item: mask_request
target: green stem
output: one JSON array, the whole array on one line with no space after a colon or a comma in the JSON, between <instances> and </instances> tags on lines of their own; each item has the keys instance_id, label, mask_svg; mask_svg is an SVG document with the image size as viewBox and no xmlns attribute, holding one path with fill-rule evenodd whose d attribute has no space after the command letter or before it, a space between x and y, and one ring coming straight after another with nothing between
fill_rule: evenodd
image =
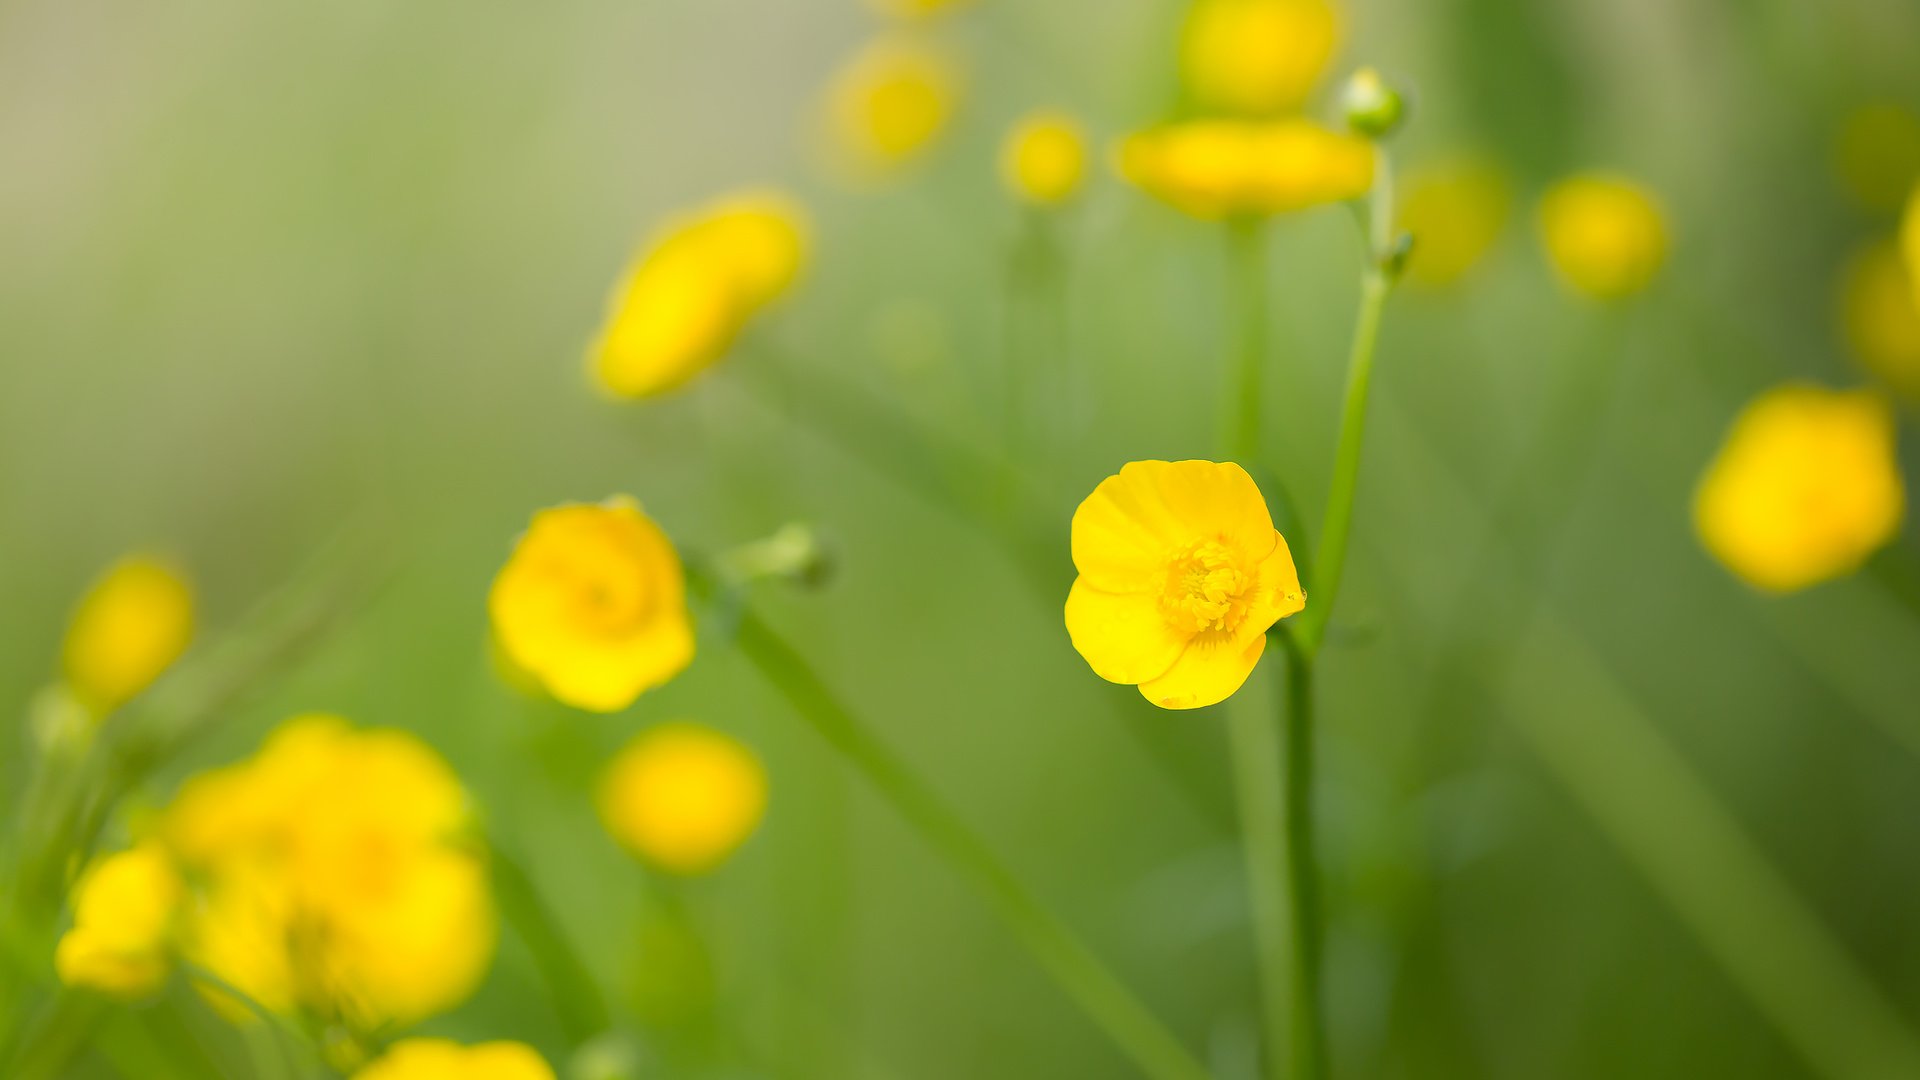
<instances>
[{"instance_id":1,"label":"green stem","mask_svg":"<svg viewBox=\"0 0 1920 1080\"><path fill-rule=\"evenodd\" d=\"M1205 1080L1209 1072L1053 914L1040 904L988 846L887 746L841 703L801 655L750 609L741 610L736 627L736 645L810 726L853 765L955 871L975 887L1033 956L1090 1017L1146 1075L1163 1080ZM695 579L696 590L706 584Z\"/></svg>"},{"instance_id":2,"label":"green stem","mask_svg":"<svg viewBox=\"0 0 1920 1080\"><path fill-rule=\"evenodd\" d=\"M1261 458L1262 432L1263 374L1267 348L1267 308L1268 274L1266 248L1267 233L1264 218L1249 218L1229 224L1229 240L1239 328L1234 377L1229 393L1227 414L1230 418L1228 449L1231 459L1247 465Z\"/></svg>"},{"instance_id":3,"label":"green stem","mask_svg":"<svg viewBox=\"0 0 1920 1080\"><path fill-rule=\"evenodd\" d=\"M1261 1017L1267 1076L1272 1080L1285 1080L1283 1047L1290 1045L1290 994L1295 966L1294 945L1296 941L1289 897L1289 858L1286 828L1287 817L1280 727L1244 690L1228 702L1229 729L1240 819L1242 848L1261 989Z\"/></svg>"},{"instance_id":4,"label":"green stem","mask_svg":"<svg viewBox=\"0 0 1920 1080\"><path fill-rule=\"evenodd\" d=\"M1292 1076L1298 1080L1315 1080L1324 1073L1323 1028L1321 1018L1320 982L1322 930L1313 807L1314 785L1314 656L1296 647L1289 647L1286 710L1286 778L1285 789L1286 863L1293 944L1291 1034Z\"/></svg>"},{"instance_id":5,"label":"green stem","mask_svg":"<svg viewBox=\"0 0 1920 1080\"><path fill-rule=\"evenodd\" d=\"M588 967L568 938L529 874L518 862L495 847L490 858L494 890L503 916L525 943L547 987L567 1040L576 1048L611 1026L607 1006Z\"/></svg>"}]
</instances>

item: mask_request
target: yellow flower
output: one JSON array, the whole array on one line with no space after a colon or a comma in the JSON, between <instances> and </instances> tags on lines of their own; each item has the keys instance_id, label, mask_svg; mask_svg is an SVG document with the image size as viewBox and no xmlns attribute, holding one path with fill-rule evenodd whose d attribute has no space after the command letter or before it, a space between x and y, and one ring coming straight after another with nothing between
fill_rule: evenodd
<instances>
[{"instance_id":1,"label":"yellow flower","mask_svg":"<svg viewBox=\"0 0 1920 1080\"><path fill-rule=\"evenodd\" d=\"M685 722L660 725L636 737L612 760L599 787L599 812L608 831L631 852L657 866L678 873L700 873L718 865L755 830L763 814L767 796L765 770L752 752L738 741L715 730Z\"/></svg>"},{"instance_id":2,"label":"yellow flower","mask_svg":"<svg viewBox=\"0 0 1920 1080\"><path fill-rule=\"evenodd\" d=\"M533 675L555 699L582 709L611 713L627 707L641 692L665 683L689 664L694 654L694 638L686 605L682 567L669 539L632 499L622 496L597 504L567 504L538 512L493 584L489 605L495 632L511 660Z\"/></svg>"},{"instance_id":3,"label":"yellow flower","mask_svg":"<svg viewBox=\"0 0 1920 1080\"><path fill-rule=\"evenodd\" d=\"M1070 117L1059 112L1043 111L1033 113L1022 119L1009 134L1002 147L1001 170L1005 185L1018 197L1032 204L1050 206L1065 202L1079 190L1085 175L1087 153L1085 137L1078 123Z\"/></svg>"},{"instance_id":4,"label":"yellow flower","mask_svg":"<svg viewBox=\"0 0 1920 1080\"><path fill-rule=\"evenodd\" d=\"M445 1039L413 1038L395 1043L384 1055L353 1074L353 1080L555 1080L553 1071L534 1049L518 1042L498 1041L463 1047Z\"/></svg>"},{"instance_id":5,"label":"yellow flower","mask_svg":"<svg viewBox=\"0 0 1920 1080\"><path fill-rule=\"evenodd\" d=\"M915 36L893 33L872 40L835 75L828 89L826 106L829 135L845 166L858 176L885 176L922 155L948 127L959 97L961 81L957 68L944 52Z\"/></svg>"},{"instance_id":6,"label":"yellow flower","mask_svg":"<svg viewBox=\"0 0 1920 1080\"><path fill-rule=\"evenodd\" d=\"M870 6L883 15L901 18L923 18L939 14L952 9L964 6L972 0L869 0Z\"/></svg>"},{"instance_id":7,"label":"yellow flower","mask_svg":"<svg viewBox=\"0 0 1920 1080\"><path fill-rule=\"evenodd\" d=\"M471 810L458 780L440 757L410 734L390 730L356 730L334 716L304 716L284 723L251 760L199 775L187 783L163 816L162 835L196 885L183 928L183 950L193 961L265 1008L342 1023L358 1033L415 1022L455 1004L471 993L491 961L496 930L483 859L469 838ZM208 996L236 1018L245 1011L215 988Z\"/></svg>"},{"instance_id":8,"label":"yellow flower","mask_svg":"<svg viewBox=\"0 0 1920 1080\"><path fill-rule=\"evenodd\" d=\"M1181 46L1182 69L1187 85L1200 106L1232 112L1259 114L1293 110L1304 101L1324 71L1341 37L1339 20L1332 6L1320 0L1197 0L1189 10Z\"/></svg>"},{"instance_id":9,"label":"yellow flower","mask_svg":"<svg viewBox=\"0 0 1920 1080\"><path fill-rule=\"evenodd\" d=\"M1870 374L1894 389L1910 395L1920 395L1920 296L1894 242L1881 240L1864 248L1851 260L1843 280L1841 296L1842 325L1855 356Z\"/></svg>"},{"instance_id":10,"label":"yellow flower","mask_svg":"<svg viewBox=\"0 0 1920 1080\"><path fill-rule=\"evenodd\" d=\"M1920 307L1920 187L1916 187L1907 205L1901 228L1900 239L1901 252L1904 258L1906 269L1912 287L1916 305Z\"/></svg>"},{"instance_id":11,"label":"yellow flower","mask_svg":"<svg viewBox=\"0 0 1920 1080\"><path fill-rule=\"evenodd\" d=\"M190 588L182 576L168 564L154 557L135 555L116 562L91 587L73 615L64 643L64 675L76 696L96 714L111 712L141 692L171 665L187 647L193 632L193 602Z\"/></svg>"},{"instance_id":12,"label":"yellow flower","mask_svg":"<svg viewBox=\"0 0 1920 1080\"><path fill-rule=\"evenodd\" d=\"M1431 287L1443 287L1458 281L1482 259L1504 230L1512 198L1504 174L1490 163L1472 159L1463 159L1409 172L1405 179L1399 223L1414 239L1406 271L1409 280Z\"/></svg>"},{"instance_id":13,"label":"yellow flower","mask_svg":"<svg viewBox=\"0 0 1920 1080\"><path fill-rule=\"evenodd\" d=\"M1539 226L1548 257L1566 286L1600 300L1617 300L1646 288L1663 263L1669 246L1664 214L1654 197L1644 188L1625 178L1590 172L1570 177L1555 184L1542 199L1539 210Z\"/></svg>"},{"instance_id":14,"label":"yellow flower","mask_svg":"<svg viewBox=\"0 0 1920 1080\"><path fill-rule=\"evenodd\" d=\"M1896 533L1903 514L1904 490L1895 455L1893 419L1888 405L1872 392L1836 392L1805 384L1788 384L1762 395L1743 410L1702 480L1694 500L1694 522L1705 547L1733 572L1758 588L1776 592L1797 590L1851 572Z\"/></svg>"},{"instance_id":15,"label":"yellow flower","mask_svg":"<svg viewBox=\"0 0 1920 1080\"><path fill-rule=\"evenodd\" d=\"M1900 105L1882 102L1862 106L1850 112L1841 125L1833 146L1833 168L1847 191L1859 204L1877 211L1897 211L1916 182L1920 182L1920 118Z\"/></svg>"},{"instance_id":16,"label":"yellow flower","mask_svg":"<svg viewBox=\"0 0 1920 1080\"><path fill-rule=\"evenodd\" d=\"M55 966L62 983L128 999L139 998L160 988L171 968L172 929L183 892L182 882L164 848L147 842L132 849L96 859L81 876L74 893L74 924L56 945Z\"/></svg>"},{"instance_id":17,"label":"yellow flower","mask_svg":"<svg viewBox=\"0 0 1920 1080\"><path fill-rule=\"evenodd\" d=\"M1375 159L1372 145L1364 139L1335 132L1301 119L1266 122L1198 119L1133 135L1120 144L1118 164L1124 178L1188 214L1203 218L1281 213L1366 195L1373 179Z\"/></svg>"},{"instance_id":18,"label":"yellow flower","mask_svg":"<svg viewBox=\"0 0 1920 1080\"><path fill-rule=\"evenodd\" d=\"M1065 620L1073 645L1100 678L1136 685L1147 699L1164 708L1194 708L1223 701L1241 686L1263 653L1269 627L1304 608L1306 602L1286 540L1275 530L1261 494L1247 472L1234 463L1140 461L1101 482L1075 512L1071 529L1072 558L1079 574L1066 601Z\"/></svg>"},{"instance_id":19,"label":"yellow flower","mask_svg":"<svg viewBox=\"0 0 1920 1080\"><path fill-rule=\"evenodd\" d=\"M805 215L794 201L773 192L748 192L725 197L693 213L670 220L657 237L637 255L609 299L604 323L588 354L589 373L600 387L617 397L640 397L672 390L699 374L725 354L752 317L790 288L805 257Z\"/></svg>"}]
</instances>

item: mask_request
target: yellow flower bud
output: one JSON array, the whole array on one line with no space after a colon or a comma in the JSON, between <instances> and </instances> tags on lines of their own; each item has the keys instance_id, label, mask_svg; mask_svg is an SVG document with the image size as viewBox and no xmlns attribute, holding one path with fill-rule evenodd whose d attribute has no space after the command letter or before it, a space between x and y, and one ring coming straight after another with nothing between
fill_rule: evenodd
<instances>
[{"instance_id":1,"label":"yellow flower bud","mask_svg":"<svg viewBox=\"0 0 1920 1080\"><path fill-rule=\"evenodd\" d=\"M1904 489L1895 454L1893 417L1887 403L1871 392L1836 392L1805 384L1789 384L1765 393L1742 410L1704 476L1694 499L1694 521L1703 545L1727 568L1757 588L1775 592L1793 591L1850 573L1895 535L1904 512Z\"/></svg>"},{"instance_id":2,"label":"yellow flower bud","mask_svg":"<svg viewBox=\"0 0 1920 1080\"><path fill-rule=\"evenodd\" d=\"M601 504L569 504L538 512L493 584L488 602L494 629L510 660L534 676L558 701L592 711L613 712L627 707L640 693L666 682L690 664L695 647L680 561L669 539L632 499L617 496Z\"/></svg>"},{"instance_id":3,"label":"yellow flower bud","mask_svg":"<svg viewBox=\"0 0 1920 1080\"><path fill-rule=\"evenodd\" d=\"M180 656L193 636L193 594L182 575L165 562L150 556L135 555L116 562L92 586L73 614L65 640L63 657L65 677L77 698L98 715L114 710L144 690Z\"/></svg>"},{"instance_id":4,"label":"yellow flower bud","mask_svg":"<svg viewBox=\"0 0 1920 1080\"><path fill-rule=\"evenodd\" d=\"M1882 102L1859 107L1846 116L1833 143L1833 168L1846 192L1862 206L1877 211L1897 211L1920 178L1920 118L1899 105Z\"/></svg>"},{"instance_id":5,"label":"yellow flower bud","mask_svg":"<svg viewBox=\"0 0 1920 1080\"><path fill-rule=\"evenodd\" d=\"M1504 175L1493 164L1473 159L1462 159L1408 172L1404 180L1400 209L1400 226L1414 238L1406 272L1410 282L1431 287L1443 287L1456 282L1477 265L1503 232L1511 205L1511 193Z\"/></svg>"},{"instance_id":6,"label":"yellow flower bud","mask_svg":"<svg viewBox=\"0 0 1920 1080\"><path fill-rule=\"evenodd\" d=\"M1306 600L1285 538L1275 529L1261 493L1244 469L1234 463L1139 461L1101 482L1074 514L1071 529L1071 554L1078 573L1065 604L1065 623L1074 646L1098 676L1108 681L1136 685L1145 698L1166 709L1196 708L1224 701L1246 681L1264 651L1267 631L1279 620L1303 610Z\"/></svg>"},{"instance_id":7,"label":"yellow flower bud","mask_svg":"<svg viewBox=\"0 0 1920 1080\"><path fill-rule=\"evenodd\" d=\"M589 374L600 388L617 397L636 398L661 393L682 386L724 355L753 316L792 286L806 255L805 215L794 201L773 192L745 192L720 199L698 211L673 220L635 258L609 299L603 327L588 353Z\"/></svg>"},{"instance_id":8,"label":"yellow flower bud","mask_svg":"<svg viewBox=\"0 0 1920 1080\"><path fill-rule=\"evenodd\" d=\"M74 891L74 923L55 948L55 966L62 983L133 1000L156 991L165 980L172 964L172 931L183 893L181 880L165 850L153 842L96 859L83 873Z\"/></svg>"},{"instance_id":9,"label":"yellow flower bud","mask_svg":"<svg viewBox=\"0 0 1920 1080\"><path fill-rule=\"evenodd\" d=\"M1208 109L1247 114L1271 114L1296 108L1306 99L1328 65L1340 38L1339 20L1331 5L1320 0L1197 0L1189 10L1181 45L1182 69L1187 86L1198 104Z\"/></svg>"},{"instance_id":10,"label":"yellow flower bud","mask_svg":"<svg viewBox=\"0 0 1920 1080\"><path fill-rule=\"evenodd\" d=\"M353 1080L554 1080L554 1072L533 1048L517 1042L500 1041L464 1046L443 1039L411 1038L397 1042L383 1055L353 1074Z\"/></svg>"},{"instance_id":11,"label":"yellow flower bud","mask_svg":"<svg viewBox=\"0 0 1920 1080\"><path fill-rule=\"evenodd\" d=\"M1067 201L1079 190L1085 175L1087 154L1086 141L1079 124L1067 115L1056 112L1035 112L1021 120L1008 135L1001 152L1001 174L1008 189L1022 200L1039 206L1054 206Z\"/></svg>"},{"instance_id":12,"label":"yellow flower bud","mask_svg":"<svg viewBox=\"0 0 1920 1080\"><path fill-rule=\"evenodd\" d=\"M1369 140L1332 131L1301 119L1266 122L1202 120L1171 125L1130 136L1119 146L1118 165L1124 178L1186 213L1205 219L1276 214L1356 198L1366 194L1372 183L1375 163L1374 150Z\"/></svg>"},{"instance_id":13,"label":"yellow flower bud","mask_svg":"<svg viewBox=\"0 0 1920 1080\"><path fill-rule=\"evenodd\" d=\"M1842 281L1841 300L1842 325L1853 354L1865 371L1889 387L1906 394L1920 396L1920 296L1895 242L1881 241L1866 246L1851 259Z\"/></svg>"},{"instance_id":14,"label":"yellow flower bud","mask_svg":"<svg viewBox=\"0 0 1920 1080\"><path fill-rule=\"evenodd\" d=\"M1564 179L1550 189L1539 204L1539 228L1549 259L1564 283L1577 292L1602 300L1616 300L1638 292L1649 284L1665 260L1669 243L1664 213L1651 193L1628 179L1591 172Z\"/></svg>"},{"instance_id":15,"label":"yellow flower bud","mask_svg":"<svg viewBox=\"0 0 1920 1080\"><path fill-rule=\"evenodd\" d=\"M718 865L752 834L762 817L767 797L765 771L755 755L736 739L708 728L684 722L660 725L637 736L615 757L602 778L599 791L599 812L608 832L632 853L660 868L683 874L701 873Z\"/></svg>"},{"instance_id":16,"label":"yellow flower bud","mask_svg":"<svg viewBox=\"0 0 1920 1080\"><path fill-rule=\"evenodd\" d=\"M945 52L916 36L893 32L867 43L834 77L827 91L826 117L831 144L842 167L857 178L885 177L918 158L944 133L955 111L961 88L960 72Z\"/></svg>"}]
</instances>

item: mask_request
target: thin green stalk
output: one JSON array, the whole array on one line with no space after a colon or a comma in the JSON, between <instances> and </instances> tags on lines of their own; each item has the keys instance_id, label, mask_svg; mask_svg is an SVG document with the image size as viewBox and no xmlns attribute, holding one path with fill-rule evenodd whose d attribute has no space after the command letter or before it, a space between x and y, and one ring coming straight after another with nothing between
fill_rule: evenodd
<instances>
[{"instance_id":1,"label":"thin green stalk","mask_svg":"<svg viewBox=\"0 0 1920 1080\"><path fill-rule=\"evenodd\" d=\"M1291 1043L1291 1010L1296 936L1289 896L1290 859L1286 831L1286 792L1281 770L1284 759L1280 728L1246 687L1227 703L1231 752L1241 829L1241 843L1261 991L1260 1013L1267 1076L1272 1080L1285 1080L1283 1049Z\"/></svg>"},{"instance_id":2,"label":"thin green stalk","mask_svg":"<svg viewBox=\"0 0 1920 1080\"><path fill-rule=\"evenodd\" d=\"M1231 459L1244 463L1257 461L1261 458L1262 430L1263 375L1267 349L1268 313L1266 303L1268 288L1267 229L1264 218L1249 218L1231 223L1228 231L1238 327L1234 373L1228 396L1229 436L1227 448Z\"/></svg>"},{"instance_id":3,"label":"thin green stalk","mask_svg":"<svg viewBox=\"0 0 1920 1080\"><path fill-rule=\"evenodd\" d=\"M490 861L494 889L502 915L526 945L547 987L566 1038L576 1049L611 1025L610 1015L597 983L532 879L517 861L494 846Z\"/></svg>"},{"instance_id":4,"label":"thin green stalk","mask_svg":"<svg viewBox=\"0 0 1920 1080\"><path fill-rule=\"evenodd\" d=\"M977 890L1054 980L1147 1076L1164 1080L1205 1080L1209 1072L1058 918L1040 904L988 846L893 751L851 713L791 645L747 607L737 615L735 644L805 721L863 775L945 862ZM695 578L696 590L711 587Z\"/></svg>"},{"instance_id":5,"label":"thin green stalk","mask_svg":"<svg viewBox=\"0 0 1920 1080\"><path fill-rule=\"evenodd\" d=\"M1285 835L1289 907L1293 944L1290 1045L1293 1078L1308 1080L1322 1076L1325 1070L1324 1037L1321 1016L1321 983L1322 925L1313 809L1314 783L1314 657L1297 648L1289 648L1287 654Z\"/></svg>"}]
</instances>

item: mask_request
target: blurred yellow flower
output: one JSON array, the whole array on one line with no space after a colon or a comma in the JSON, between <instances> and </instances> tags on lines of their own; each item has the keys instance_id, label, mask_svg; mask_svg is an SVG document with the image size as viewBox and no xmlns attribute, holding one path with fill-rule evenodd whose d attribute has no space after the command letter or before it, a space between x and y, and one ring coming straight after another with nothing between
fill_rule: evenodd
<instances>
[{"instance_id":1,"label":"blurred yellow flower","mask_svg":"<svg viewBox=\"0 0 1920 1080\"><path fill-rule=\"evenodd\" d=\"M869 5L882 15L901 18L920 18L934 15L969 4L973 0L869 0Z\"/></svg>"},{"instance_id":2,"label":"blurred yellow flower","mask_svg":"<svg viewBox=\"0 0 1920 1080\"><path fill-rule=\"evenodd\" d=\"M1912 286L1916 305L1920 305L1920 187L1916 187L1908 202L1901 225L1900 246L1909 279Z\"/></svg>"},{"instance_id":3,"label":"blurred yellow flower","mask_svg":"<svg viewBox=\"0 0 1920 1080\"><path fill-rule=\"evenodd\" d=\"M1890 387L1906 394L1920 396L1920 298L1895 242L1881 241L1867 245L1852 258L1844 276L1841 293L1842 324L1853 353L1868 373Z\"/></svg>"},{"instance_id":4,"label":"blurred yellow flower","mask_svg":"<svg viewBox=\"0 0 1920 1080\"><path fill-rule=\"evenodd\" d=\"M1139 461L1101 482L1074 514L1071 529L1072 555L1078 574L1065 605L1065 622L1075 648L1102 679L1137 685L1144 696L1163 708L1193 708L1221 702L1241 686L1263 653L1269 627L1304 608L1306 600L1287 543L1274 527L1260 491L1239 464L1204 461Z\"/></svg>"},{"instance_id":5,"label":"blurred yellow flower","mask_svg":"<svg viewBox=\"0 0 1920 1080\"><path fill-rule=\"evenodd\" d=\"M1896 534L1903 514L1904 490L1895 455L1893 418L1886 402L1872 392L1837 392L1806 384L1788 384L1765 393L1743 409L1701 481L1694 500L1694 521L1705 548L1732 571L1755 587L1776 592L1792 591L1849 573Z\"/></svg>"},{"instance_id":6,"label":"blurred yellow flower","mask_svg":"<svg viewBox=\"0 0 1920 1080\"><path fill-rule=\"evenodd\" d=\"M1340 38L1340 21L1332 6L1322 0L1196 0L1189 10L1180 47L1183 77L1196 102L1204 108L1238 113L1265 114L1295 109L1305 100L1326 69Z\"/></svg>"},{"instance_id":7,"label":"blurred yellow flower","mask_svg":"<svg viewBox=\"0 0 1920 1080\"><path fill-rule=\"evenodd\" d=\"M1405 178L1400 214L1400 226L1414 237L1406 272L1409 281L1431 287L1443 287L1456 282L1478 264L1502 233L1511 207L1511 193L1504 173L1489 162L1468 158L1410 171Z\"/></svg>"},{"instance_id":8,"label":"blurred yellow flower","mask_svg":"<svg viewBox=\"0 0 1920 1080\"><path fill-rule=\"evenodd\" d=\"M957 105L961 87L960 73L946 53L916 36L891 32L868 43L835 75L828 89L826 105L829 137L844 166L861 176L887 175L915 159L928 149L947 128Z\"/></svg>"},{"instance_id":9,"label":"blurred yellow flower","mask_svg":"<svg viewBox=\"0 0 1920 1080\"><path fill-rule=\"evenodd\" d=\"M536 678L557 700L582 709L610 713L627 707L641 692L665 683L690 663L696 646L684 596L685 585L680 561L669 539L632 498L618 496L599 504L569 504L539 511L494 582L488 599L493 627L509 658Z\"/></svg>"},{"instance_id":10,"label":"blurred yellow flower","mask_svg":"<svg viewBox=\"0 0 1920 1080\"><path fill-rule=\"evenodd\" d=\"M1203 218L1281 213L1364 196L1372 183L1375 163L1373 147L1365 139L1338 133L1304 120L1264 122L1198 119L1131 135L1119 146L1119 170L1126 179L1186 213Z\"/></svg>"},{"instance_id":11,"label":"blurred yellow flower","mask_svg":"<svg viewBox=\"0 0 1920 1080\"><path fill-rule=\"evenodd\" d=\"M763 816L768 793L764 767L746 746L720 731L680 721L657 726L632 739L611 762L600 782L598 801L600 816L609 833L631 852L658 867L681 874L700 873L715 867L749 837Z\"/></svg>"},{"instance_id":12,"label":"blurred yellow flower","mask_svg":"<svg viewBox=\"0 0 1920 1080\"><path fill-rule=\"evenodd\" d=\"M413 1038L397 1042L383 1055L353 1074L353 1080L554 1080L554 1073L536 1051L522 1043L503 1041L464 1046L443 1039Z\"/></svg>"},{"instance_id":13,"label":"blurred yellow flower","mask_svg":"<svg viewBox=\"0 0 1920 1080\"><path fill-rule=\"evenodd\" d=\"M90 588L72 616L63 648L64 675L75 696L97 715L114 710L145 689L181 655L192 637L194 620L192 593L184 577L167 563L151 556L133 555L116 562Z\"/></svg>"},{"instance_id":14,"label":"blurred yellow flower","mask_svg":"<svg viewBox=\"0 0 1920 1080\"><path fill-rule=\"evenodd\" d=\"M450 1007L470 994L491 961L496 929L482 855L470 840L470 806L457 778L438 755L410 734L391 730L355 730L337 717L314 715L291 719L275 731L253 759L198 775L186 784L162 818L162 836L196 885L183 928L183 950L190 959L265 1008L345 1024L357 1033L412 1023ZM214 987L208 996L236 1018L245 1011Z\"/></svg>"},{"instance_id":15,"label":"blurred yellow flower","mask_svg":"<svg viewBox=\"0 0 1920 1080\"><path fill-rule=\"evenodd\" d=\"M1846 191L1861 205L1877 211L1897 211L1920 178L1920 118L1898 104L1882 102L1860 106L1846 116L1833 143L1833 167Z\"/></svg>"},{"instance_id":16,"label":"blurred yellow flower","mask_svg":"<svg viewBox=\"0 0 1920 1080\"><path fill-rule=\"evenodd\" d=\"M1620 299L1644 289L1663 265L1669 242L1664 212L1649 191L1630 180L1609 174L1583 173L1559 181L1542 198L1539 209L1539 228L1549 258L1563 282L1576 291L1600 300Z\"/></svg>"},{"instance_id":17,"label":"blurred yellow flower","mask_svg":"<svg viewBox=\"0 0 1920 1080\"><path fill-rule=\"evenodd\" d=\"M670 220L649 245L638 253L610 297L603 325L588 354L589 374L603 390L620 397L643 397L678 388L724 355L753 316L790 288L807 253L805 214L793 200L774 192L746 192L725 197L695 212Z\"/></svg>"},{"instance_id":18,"label":"blurred yellow flower","mask_svg":"<svg viewBox=\"0 0 1920 1080\"><path fill-rule=\"evenodd\" d=\"M59 940L55 954L55 967L62 983L128 999L139 998L160 988L172 966L172 930L183 895L183 885L165 849L151 842L94 860L82 874L75 888L73 926Z\"/></svg>"},{"instance_id":19,"label":"blurred yellow flower","mask_svg":"<svg viewBox=\"0 0 1920 1080\"><path fill-rule=\"evenodd\" d=\"M1086 140L1080 125L1071 117L1053 110L1028 114L1014 127L1003 144L1001 155L1001 173L1006 186L1019 198L1034 205L1049 206L1063 203L1077 193L1085 177L1087 154Z\"/></svg>"}]
</instances>

